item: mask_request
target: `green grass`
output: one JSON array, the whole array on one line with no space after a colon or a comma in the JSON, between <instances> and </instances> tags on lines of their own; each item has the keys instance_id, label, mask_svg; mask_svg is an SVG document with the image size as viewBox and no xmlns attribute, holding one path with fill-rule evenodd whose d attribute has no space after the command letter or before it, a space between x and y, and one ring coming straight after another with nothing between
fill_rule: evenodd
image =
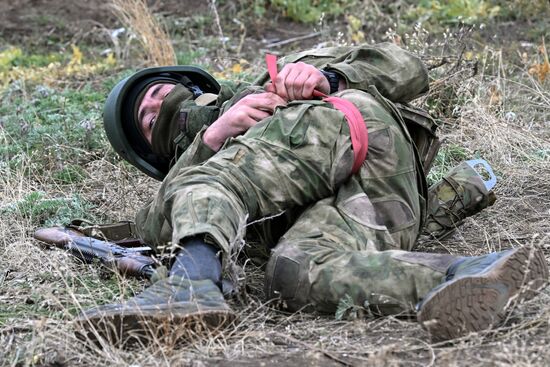
<instances>
[{"instance_id":1,"label":"green grass","mask_svg":"<svg viewBox=\"0 0 550 367\"><path fill-rule=\"evenodd\" d=\"M29 83L23 85L15 82L3 91L0 103L0 114L2 118L2 134L7 144L0 145L0 158L12 170L18 169L31 156L37 174L46 173L51 174L62 183L70 183L83 177L79 166L89 161L94 155L104 151L107 145L102 125L102 108L107 93L119 76L119 74L98 85L94 82L87 82L78 88L49 86Z\"/></svg>"},{"instance_id":2,"label":"green grass","mask_svg":"<svg viewBox=\"0 0 550 367\"><path fill-rule=\"evenodd\" d=\"M25 68L46 66L52 63L57 62L68 61L69 57L68 55L64 55L60 53L56 53L52 52L44 54L30 54L17 47L8 47L0 51L0 72L9 70L10 68L17 67Z\"/></svg>"},{"instance_id":3,"label":"green grass","mask_svg":"<svg viewBox=\"0 0 550 367\"><path fill-rule=\"evenodd\" d=\"M444 23L445 24L462 22L467 24L471 24L491 19L498 15L501 11L501 7L486 0L449 0L445 1L435 0L419 0L417 6L412 8L406 16L410 19L422 23L429 22L432 24Z\"/></svg>"},{"instance_id":4,"label":"green grass","mask_svg":"<svg viewBox=\"0 0 550 367\"><path fill-rule=\"evenodd\" d=\"M84 218L93 221L97 219L93 217L93 205L77 194L70 195L66 197L59 197L49 198L45 192L38 191L34 191L25 195L23 199L0 206L0 215L8 215L15 219L19 218L29 220L38 225L49 226L60 225L68 223L75 218Z\"/></svg>"}]
</instances>

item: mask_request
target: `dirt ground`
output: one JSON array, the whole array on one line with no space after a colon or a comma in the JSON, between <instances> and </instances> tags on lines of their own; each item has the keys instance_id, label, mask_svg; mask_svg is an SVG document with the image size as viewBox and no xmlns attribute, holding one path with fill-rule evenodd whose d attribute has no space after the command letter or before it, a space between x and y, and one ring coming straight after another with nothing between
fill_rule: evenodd
<instances>
[{"instance_id":1,"label":"dirt ground","mask_svg":"<svg viewBox=\"0 0 550 367\"><path fill-rule=\"evenodd\" d=\"M70 313L65 310L76 301L50 284L62 284L67 274L85 273L91 277L85 287L99 285L106 274L76 263L58 251L31 252L28 247L37 245L30 238L31 228L14 228L7 217L0 222L5 258L0 267L0 302L15 308L18 301L33 305L35 291L21 285L32 280L45 299L36 305L63 314L60 318L41 317L13 320L0 327L0 340L11 359L0 360L0 365L42 365L60 366L106 364L118 365L267 366L420 365L455 366L544 366L550 364L549 289L545 289L537 299L515 309L502 327L448 343L431 343L428 336L415 322L397 317L347 321L337 321L330 317L306 314L286 315L263 303L261 268L247 267L247 300L232 300L232 305L239 312L240 320L228 335L197 341L194 345L176 346L172 351L158 345L126 352L110 347L91 350L74 337L67 325ZM530 243L542 246L548 259L550 255L550 174L548 158L533 159L523 149L534 149L550 155L550 116L548 90L537 91L529 79L508 84L506 97L512 105L487 106L492 84L503 81L482 73L457 90L469 101L463 107L459 118L444 120L441 132L448 142L462 145L471 156L480 153L494 164L500 175L496 204L474 218L470 218L454 235L443 241L424 241L418 250L474 255ZM47 49L66 48L73 43L84 42L102 44L104 37L98 29L119 27L105 0L74 1L56 0L0 0L0 37L11 44ZM153 193L158 184L124 168L96 162L85 167L88 173L84 195L97 201L101 210L114 218L129 219L137 207ZM246 33L248 52L252 54L265 44L315 32L317 28L280 19L279 23L271 22L264 27L253 21ZM207 1L150 1L154 12L182 17L198 13L211 14ZM493 48L511 41L519 44L528 38L525 27L514 24L504 24L498 27L511 30L494 39ZM129 289L137 292L145 286L143 282L121 279L112 299ZM516 121L503 119L507 108L519 116ZM319 41L314 37L301 42L303 49ZM25 363L12 356L32 353ZM74 284L63 284L68 289L81 290ZM346 27L336 21L335 32ZM216 33L214 25L209 25L206 32ZM516 55L526 50L519 48L510 53ZM486 30L484 41L494 37ZM537 110L536 118L528 116L531 110ZM105 185L105 182L124 182L120 185ZM13 254L21 253L24 261Z\"/></svg>"},{"instance_id":2,"label":"dirt ground","mask_svg":"<svg viewBox=\"0 0 550 367\"><path fill-rule=\"evenodd\" d=\"M111 27L117 22L110 8L110 2L101 0L77 1L53 0L15 0L0 2L0 34L9 39L20 42L26 39L46 38L50 36L55 36L61 41L69 39L75 34L81 32L89 32L99 23L106 27ZM163 1L149 1L152 10L156 13L167 13L182 17L193 13L202 12L208 9L208 2L167 0Z\"/></svg>"},{"instance_id":3,"label":"dirt ground","mask_svg":"<svg viewBox=\"0 0 550 367\"><path fill-rule=\"evenodd\" d=\"M112 6L109 1L98 0L80 1L50 0L13 0L15 1L0 1L0 37L9 43L48 50L65 48L69 45L81 42L89 44L103 44L106 39L105 29L110 30L120 27L112 11ZM278 17L263 21L252 21L246 25L246 41L243 48L243 55L255 56L259 48L268 43L283 40L312 31L311 27ZM199 2L192 0L149 0L148 4L154 13L177 18L183 18L200 14L211 15L209 1ZM314 37L300 41L301 45L306 48L314 45L316 41ZM212 34L217 32L215 24L206 27L206 32ZM231 2L226 2L224 8L231 8ZM235 23L229 26L236 27Z\"/></svg>"}]
</instances>

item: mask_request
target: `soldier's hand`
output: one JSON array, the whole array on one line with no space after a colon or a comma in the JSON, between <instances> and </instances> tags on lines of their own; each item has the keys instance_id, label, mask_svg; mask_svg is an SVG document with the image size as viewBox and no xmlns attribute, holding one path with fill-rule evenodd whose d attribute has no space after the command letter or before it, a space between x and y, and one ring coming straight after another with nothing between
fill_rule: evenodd
<instances>
[{"instance_id":1,"label":"soldier's hand","mask_svg":"<svg viewBox=\"0 0 550 367\"><path fill-rule=\"evenodd\" d=\"M255 124L273 114L276 107L286 105L286 101L276 94L267 91L266 93L252 94L246 96L240 100L209 126L203 135L203 142L213 150L217 152L228 138L237 136L242 134Z\"/></svg>"},{"instance_id":2,"label":"soldier's hand","mask_svg":"<svg viewBox=\"0 0 550 367\"><path fill-rule=\"evenodd\" d=\"M330 84L320 70L313 66L302 62L286 64L278 74L274 84L268 83L265 87L266 91L275 93L284 99L289 101L296 100L307 100L313 98L313 91L316 90L326 94L330 93Z\"/></svg>"}]
</instances>

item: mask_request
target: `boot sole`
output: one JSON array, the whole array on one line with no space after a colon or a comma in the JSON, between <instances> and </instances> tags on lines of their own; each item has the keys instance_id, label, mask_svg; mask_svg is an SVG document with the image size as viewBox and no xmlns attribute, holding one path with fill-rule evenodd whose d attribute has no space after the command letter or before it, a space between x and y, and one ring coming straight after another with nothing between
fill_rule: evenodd
<instances>
[{"instance_id":1,"label":"boot sole","mask_svg":"<svg viewBox=\"0 0 550 367\"><path fill-rule=\"evenodd\" d=\"M529 247L520 247L495 263L484 273L455 279L425 300L418 315L418 319L424 329L428 331L434 340L447 340L457 338L470 333L488 329L494 325L498 324L503 320L511 306L534 297L547 282L549 274L547 262L541 249Z\"/></svg>"},{"instance_id":2,"label":"boot sole","mask_svg":"<svg viewBox=\"0 0 550 367\"><path fill-rule=\"evenodd\" d=\"M78 338L90 340L98 344L100 337L115 345L130 346L136 343L147 344L160 340L164 342L174 342L214 336L229 325L236 319L236 315L229 309L225 310L215 308L199 307L189 312L189 302L178 305L177 303L159 306L142 307L138 310L109 310L85 314L74 321Z\"/></svg>"}]
</instances>

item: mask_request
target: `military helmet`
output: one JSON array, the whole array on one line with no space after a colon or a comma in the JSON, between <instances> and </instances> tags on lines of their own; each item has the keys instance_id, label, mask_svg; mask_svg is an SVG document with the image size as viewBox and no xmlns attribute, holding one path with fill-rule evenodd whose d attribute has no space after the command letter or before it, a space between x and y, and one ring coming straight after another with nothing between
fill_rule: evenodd
<instances>
[{"instance_id":1,"label":"military helmet","mask_svg":"<svg viewBox=\"0 0 550 367\"><path fill-rule=\"evenodd\" d=\"M159 157L153 153L149 144L139 130L135 115L136 104L145 89L152 84L161 83L182 83L196 95L200 93L219 93L220 87L217 81L207 72L197 67L189 66L167 66L165 67L156 67L143 69L120 81L111 91L106 101L103 113L104 127L109 141L116 152L124 159L148 175L158 180L162 180L168 172L170 165L169 159Z\"/></svg>"}]
</instances>

